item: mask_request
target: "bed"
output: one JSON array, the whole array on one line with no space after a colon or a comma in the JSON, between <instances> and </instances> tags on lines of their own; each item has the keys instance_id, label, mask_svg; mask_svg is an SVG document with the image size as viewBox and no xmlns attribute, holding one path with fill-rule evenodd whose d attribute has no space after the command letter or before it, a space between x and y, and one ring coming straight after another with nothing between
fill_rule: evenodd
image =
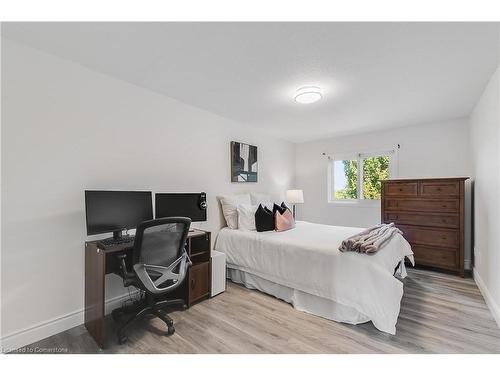
<instances>
[{"instance_id":1,"label":"bed","mask_svg":"<svg viewBox=\"0 0 500 375\"><path fill-rule=\"evenodd\" d=\"M404 261L407 257L413 265L413 255L410 245L401 235L397 234L381 249L374 256L352 252L341 253L338 248L342 240L363 230L362 228L332 226L298 221L295 228L284 232L260 232L223 228L218 234L215 245L215 250L223 252L227 255L228 278L247 287L262 291L292 304L296 309L339 322L355 324L371 321L377 329L395 335L401 300L403 293L403 282L395 276L406 277Z\"/></svg>"}]
</instances>

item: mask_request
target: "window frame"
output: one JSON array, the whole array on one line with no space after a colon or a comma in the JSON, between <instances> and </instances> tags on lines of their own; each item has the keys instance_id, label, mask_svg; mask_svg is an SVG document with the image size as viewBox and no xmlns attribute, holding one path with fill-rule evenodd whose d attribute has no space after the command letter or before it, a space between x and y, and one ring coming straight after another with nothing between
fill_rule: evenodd
<instances>
[{"instance_id":1,"label":"window frame","mask_svg":"<svg viewBox=\"0 0 500 375\"><path fill-rule=\"evenodd\" d=\"M380 205L381 199L366 199L363 195L363 160L370 157L387 156L389 157L389 178L397 178L397 174L398 156L397 149L391 149L393 150L366 152L335 154L335 156L329 157L328 170L328 180L327 195L328 203L340 205L355 205L376 206ZM342 161L345 160L356 160L358 168L357 175L358 182L357 187L357 199L341 199L335 198L335 194L334 185L335 187L334 175L335 161Z\"/></svg>"}]
</instances>

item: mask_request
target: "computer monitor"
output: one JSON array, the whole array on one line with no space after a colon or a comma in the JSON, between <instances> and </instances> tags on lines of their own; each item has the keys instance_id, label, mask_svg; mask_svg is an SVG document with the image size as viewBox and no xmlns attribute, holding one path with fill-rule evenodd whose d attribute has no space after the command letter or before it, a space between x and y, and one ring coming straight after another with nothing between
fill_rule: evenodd
<instances>
[{"instance_id":1,"label":"computer monitor","mask_svg":"<svg viewBox=\"0 0 500 375\"><path fill-rule=\"evenodd\" d=\"M207 220L206 201L206 195L203 191L202 193L155 193L155 218L178 216L190 218L193 222L205 221Z\"/></svg>"},{"instance_id":2,"label":"computer monitor","mask_svg":"<svg viewBox=\"0 0 500 375\"><path fill-rule=\"evenodd\" d=\"M152 192L148 191L107 191L85 190L85 196L86 214L87 234L91 235L112 232L115 239L121 237L122 230L136 228L138 224L144 221L153 219L152 198Z\"/></svg>"}]
</instances>

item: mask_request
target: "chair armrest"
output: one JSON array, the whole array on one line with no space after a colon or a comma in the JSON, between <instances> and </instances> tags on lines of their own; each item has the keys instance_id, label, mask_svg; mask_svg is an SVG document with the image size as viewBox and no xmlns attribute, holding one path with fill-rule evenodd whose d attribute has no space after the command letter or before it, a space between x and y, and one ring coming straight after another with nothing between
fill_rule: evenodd
<instances>
[{"instance_id":1,"label":"chair armrest","mask_svg":"<svg viewBox=\"0 0 500 375\"><path fill-rule=\"evenodd\" d=\"M120 261L120 265L121 275L124 281L124 283L130 279L134 279L135 278L135 274L132 272L128 272L125 259L127 255L125 254L120 254L116 256L119 261Z\"/></svg>"}]
</instances>

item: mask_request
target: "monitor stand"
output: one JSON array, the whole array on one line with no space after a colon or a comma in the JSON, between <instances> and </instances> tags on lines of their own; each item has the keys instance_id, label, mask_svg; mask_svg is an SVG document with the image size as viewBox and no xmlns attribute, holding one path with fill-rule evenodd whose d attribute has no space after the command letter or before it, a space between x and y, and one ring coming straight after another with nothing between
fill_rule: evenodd
<instances>
[{"instance_id":1,"label":"monitor stand","mask_svg":"<svg viewBox=\"0 0 500 375\"><path fill-rule=\"evenodd\" d=\"M116 240L122 239L123 235L122 237L122 232L124 231L120 230L118 231L113 231L113 239Z\"/></svg>"}]
</instances>

